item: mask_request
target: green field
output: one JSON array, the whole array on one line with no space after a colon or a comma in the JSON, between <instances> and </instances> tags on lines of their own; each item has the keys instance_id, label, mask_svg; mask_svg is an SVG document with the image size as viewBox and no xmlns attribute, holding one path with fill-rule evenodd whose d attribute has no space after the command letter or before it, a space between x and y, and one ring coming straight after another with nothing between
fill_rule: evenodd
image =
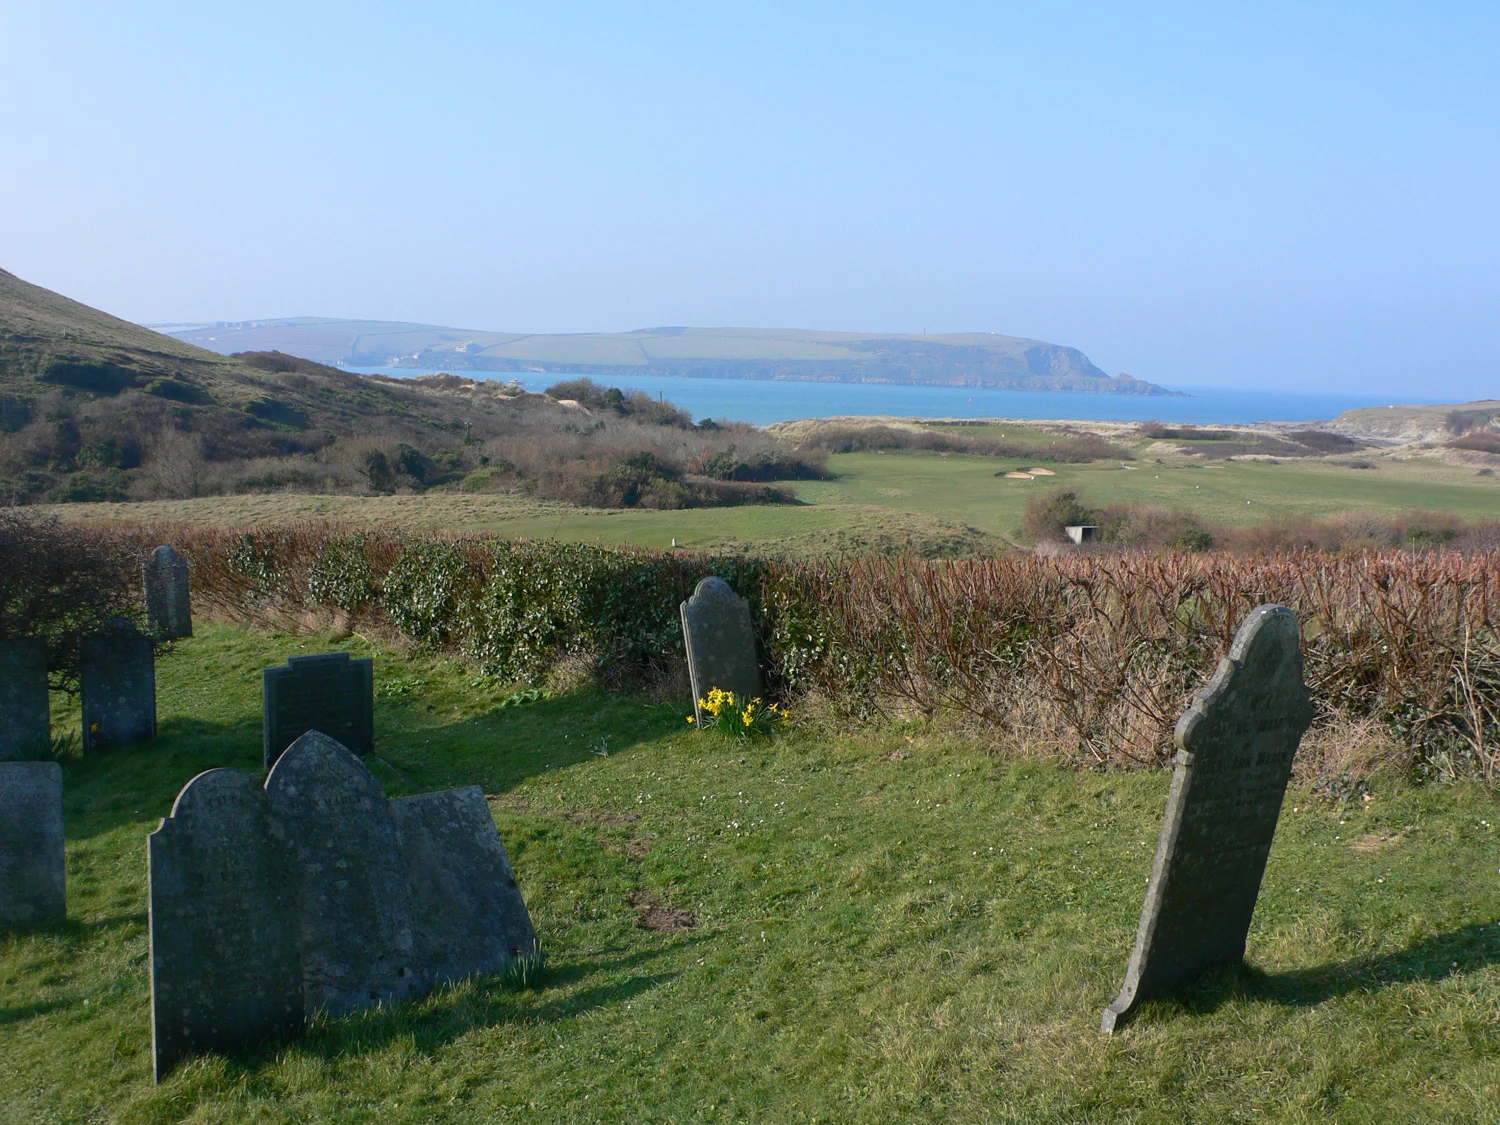
<instances>
[{"instance_id":1,"label":"green field","mask_svg":"<svg viewBox=\"0 0 1500 1125\"><path fill-rule=\"evenodd\" d=\"M1130 463L1049 464L1056 476L1028 481L995 476L1022 463L961 454L893 452L840 454L828 458L835 479L794 484L801 505L659 511L589 509L510 496L450 493L381 497L269 494L127 504L72 504L50 509L65 518L144 520L171 519L238 524L318 518L640 545L650 546L743 547L804 553L879 548L910 548L936 554L997 547L1015 536L1025 503L1040 492L1062 487L1081 491L1090 504L1133 502L1191 509L1212 523L1248 524L1285 516L1327 516L1353 510L1393 513L1416 508L1442 510L1471 520L1500 518L1500 477L1478 475L1473 468L1417 459L1378 459L1372 469L1354 469L1324 460L1201 460L1184 457Z\"/></svg>"},{"instance_id":2,"label":"green field","mask_svg":"<svg viewBox=\"0 0 1500 1125\"><path fill-rule=\"evenodd\" d=\"M187 1063L158 1088L150 1080L145 839L188 778L215 765L259 769L259 667L342 642L208 626L159 661L160 734L153 742L64 763L70 915L66 925L0 936L0 1119L9 1122L711 1122L1472 1122L1500 1120L1500 903L1495 799L1473 784L1416 788L1376 777L1372 800L1330 804L1299 784L1289 796L1250 938L1247 969L1212 979L1178 1001L1152 1003L1123 1034L1101 1040L1097 1023L1125 968L1168 786L1165 774L1072 773L1042 763L1014 762L950 733L901 727L855 736L804 725L769 742L742 745L688 732L682 707L587 692L501 709L506 691L453 662L375 650L378 746L370 764L392 795L476 783L487 791L550 961L540 980L523 991L472 981L405 1007L320 1023L290 1044ZM696 924L665 933L636 924L649 904L684 912ZM57 699L59 730L78 719Z\"/></svg>"}]
</instances>

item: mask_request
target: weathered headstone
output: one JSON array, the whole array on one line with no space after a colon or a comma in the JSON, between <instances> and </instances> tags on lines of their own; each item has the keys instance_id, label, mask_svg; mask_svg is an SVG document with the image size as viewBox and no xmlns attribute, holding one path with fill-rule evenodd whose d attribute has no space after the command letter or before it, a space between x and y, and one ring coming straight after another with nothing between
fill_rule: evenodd
<instances>
[{"instance_id":1,"label":"weathered headstone","mask_svg":"<svg viewBox=\"0 0 1500 1125\"><path fill-rule=\"evenodd\" d=\"M0 762L0 926L23 926L66 918L65 872L61 767L55 762Z\"/></svg>"},{"instance_id":2,"label":"weathered headstone","mask_svg":"<svg viewBox=\"0 0 1500 1125\"><path fill-rule=\"evenodd\" d=\"M273 811L259 779L244 771L219 768L196 775L179 794L170 814L148 838L152 1026L154 1073L158 1083L183 1058L208 1051L228 1051L260 1041L282 1038L301 1028L304 1019L295 848Z\"/></svg>"},{"instance_id":3,"label":"weathered headstone","mask_svg":"<svg viewBox=\"0 0 1500 1125\"><path fill-rule=\"evenodd\" d=\"M150 632L160 640L180 639L192 636L191 604L187 562L171 546L163 545L155 549L143 567L147 619Z\"/></svg>"},{"instance_id":4,"label":"weathered headstone","mask_svg":"<svg viewBox=\"0 0 1500 1125\"><path fill-rule=\"evenodd\" d=\"M45 646L38 640L19 639L0 641L0 761L28 758L46 750L50 744L50 715Z\"/></svg>"},{"instance_id":5,"label":"weathered headstone","mask_svg":"<svg viewBox=\"0 0 1500 1125\"><path fill-rule=\"evenodd\" d=\"M286 665L263 669L263 744L265 769L269 771L286 748L308 731L318 730L354 753L362 755L373 751L373 663L371 658L351 658L347 652L333 652L315 655L290 657Z\"/></svg>"},{"instance_id":6,"label":"weathered headstone","mask_svg":"<svg viewBox=\"0 0 1500 1125\"><path fill-rule=\"evenodd\" d=\"M708 577L698 583L692 596L681 604L681 618L696 715L700 728L703 721L700 702L715 688L733 693L738 701L745 702L760 696L761 685L748 600L737 595L726 581L717 577Z\"/></svg>"},{"instance_id":7,"label":"weathered headstone","mask_svg":"<svg viewBox=\"0 0 1500 1125\"><path fill-rule=\"evenodd\" d=\"M157 726L154 654L152 641L125 618L114 618L100 631L84 638L81 647L81 675L83 738L85 750L112 743L129 743L154 736Z\"/></svg>"},{"instance_id":8,"label":"weathered headstone","mask_svg":"<svg viewBox=\"0 0 1500 1125\"><path fill-rule=\"evenodd\" d=\"M480 788L470 787L395 799L390 802L407 864L413 894L416 958L429 985L502 970L516 957L534 952L537 938L504 846Z\"/></svg>"},{"instance_id":9,"label":"weathered headstone","mask_svg":"<svg viewBox=\"0 0 1500 1125\"><path fill-rule=\"evenodd\" d=\"M300 944L304 1000L308 1011L321 1010L337 1015L378 1002L400 1000L425 987L415 964L412 888L396 825L382 787L358 758L329 736L315 730L300 736L277 760L265 784L267 797L295 842L302 916Z\"/></svg>"},{"instance_id":10,"label":"weathered headstone","mask_svg":"<svg viewBox=\"0 0 1500 1125\"><path fill-rule=\"evenodd\" d=\"M1119 996L1104 1012L1100 1031L1109 1033L1144 1000L1185 986L1215 967L1241 960L1296 750L1313 714L1303 679L1298 624L1292 611L1277 605L1263 605L1252 611L1238 631L1230 651L1176 727L1176 768L1136 942Z\"/></svg>"}]
</instances>

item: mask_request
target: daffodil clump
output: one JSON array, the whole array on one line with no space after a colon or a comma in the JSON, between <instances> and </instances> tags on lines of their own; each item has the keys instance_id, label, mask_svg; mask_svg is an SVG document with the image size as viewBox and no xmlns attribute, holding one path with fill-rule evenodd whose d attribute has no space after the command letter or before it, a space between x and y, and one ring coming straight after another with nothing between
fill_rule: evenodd
<instances>
[{"instance_id":1,"label":"daffodil clump","mask_svg":"<svg viewBox=\"0 0 1500 1125\"><path fill-rule=\"evenodd\" d=\"M714 688L698 703L703 729L716 731L726 736L748 738L771 735L785 723L788 717L787 712L776 703L768 703L758 697L742 704L732 692ZM689 715L688 722L693 723L698 720Z\"/></svg>"}]
</instances>

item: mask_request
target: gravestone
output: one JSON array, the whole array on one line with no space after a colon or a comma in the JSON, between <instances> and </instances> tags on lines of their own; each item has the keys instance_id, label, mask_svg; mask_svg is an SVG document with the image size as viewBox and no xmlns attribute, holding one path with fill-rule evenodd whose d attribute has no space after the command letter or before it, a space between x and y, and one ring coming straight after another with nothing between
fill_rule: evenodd
<instances>
[{"instance_id":1,"label":"gravestone","mask_svg":"<svg viewBox=\"0 0 1500 1125\"><path fill-rule=\"evenodd\" d=\"M537 945L536 935L509 860L481 788L472 787L394 799L390 806L399 831L413 893L416 958L429 985L502 970L517 956L533 953Z\"/></svg>"},{"instance_id":2,"label":"gravestone","mask_svg":"<svg viewBox=\"0 0 1500 1125\"><path fill-rule=\"evenodd\" d=\"M303 1026L303 1008L299 910L294 846L276 817L258 778L239 770L218 768L196 775L179 794L170 814L148 838L152 1029L154 1074L158 1083L181 1059L208 1051L228 1051L257 1042L285 1037Z\"/></svg>"},{"instance_id":3,"label":"gravestone","mask_svg":"<svg viewBox=\"0 0 1500 1125\"><path fill-rule=\"evenodd\" d=\"M151 635L163 640L187 638L193 636L188 568L186 561L171 546L163 545L156 548L143 567L147 620Z\"/></svg>"},{"instance_id":4,"label":"gravestone","mask_svg":"<svg viewBox=\"0 0 1500 1125\"><path fill-rule=\"evenodd\" d=\"M83 738L85 751L111 743L125 744L153 737L157 725L153 642L125 618L114 618L100 631L84 638L81 648L81 675Z\"/></svg>"},{"instance_id":5,"label":"gravestone","mask_svg":"<svg viewBox=\"0 0 1500 1125\"><path fill-rule=\"evenodd\" d=\"M0 762L0 926L25 926L66 918L65 874L61 767L55 762Z\"/></svg>"},{"instance_id":6,"label":"gravestone","mask_svg":"<svg viewBox=\"0 0 1500 1125\"><path fill-rule=\"evenodd\" d=\"M401 1000L425 986L415 967L412 890L400 838L383 788L358 758L329 736L315 730L298 737L277 760L264 786L271 805L295 843L302 917L300 945L304 1001L308 1011L323 1010L335 1016L378 1002Z\"/></svg>"},{"instance_id":7,"label":"gravestone","mask_svg":"<svg viewBox=\"0 0 1500 1125\"><path fill-rule=\"evenodd\" d=\"M1176 768L1134 950L1118 997L1104 1012L1100 1030L1107 1035L1144 1000L1184 987L1213 968L1241 960L1295 753L1313 713L1303 680L1298 625L1292 611L1277 605L1263 605L1252 611L1238 631L1230 651L1176 727Z\"/></svg>"},{"instance_id":8,"label":"gravestone","mask_svg":"<svg viewBox=\"0 0 1500 1125\"><path fill-rule=\"evenodd\" d=\"M33 757L50 747L50 714L45 647L40 641L20 639L0 642L0 761Z\"/></svg>"},{"instance_id":9,"label":"gravestone","mask_svg":"<svg viewBox=\"0 0 1500 1125\"><path fill-rule=\"evenodd\" d=\"M346 651L314 655L290 657L286 665L263 669L263 738L264 768L269 771L286 748L308 731L318 730L360 756L373 751L373 663L371 657L352 659Z\"/></svg>"},{"instance_id":10,"label":"gravestone","mask_svg":"<svg viewBox=\"0 0 1500 1125\"><path fill-rule=\"evenodd\" d=\"M701 729L704 716L699 705L713 687L732 692L738 702L747 702L761 695L761 685L748 600L737 595L726 581L717 577L708 577L698 583L692 596L681 604L681 618L697 721Z\"/></svg>"}]
</instances>

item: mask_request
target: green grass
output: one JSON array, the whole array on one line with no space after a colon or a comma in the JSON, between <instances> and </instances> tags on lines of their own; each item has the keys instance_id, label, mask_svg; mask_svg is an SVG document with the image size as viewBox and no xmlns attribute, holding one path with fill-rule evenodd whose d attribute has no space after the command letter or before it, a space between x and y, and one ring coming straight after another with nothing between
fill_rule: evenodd
<instances>
[{"instance_id":1,"label":"green grass","mask_svg":"<svg viewBox=\"0 0 1500 1125\"><path fill-rule=\"evenodd\" d=\"M949 554L996 547L1014 536L1027 500L1055 487L1080 490L1091 505L1134 502L1192 509L1212 523L1250 524L1277 517L1324 517L1351 510L1394 513L1421 507L1476 519L1500 517L1500 477L1480 477L1470 468L1428 461L1379 459L1374 469L1354 469L1323 461L1204 461L1178 457L1159 463L1138 460L1131 470L1116 462L1047 465L1057 475L1032 481L1005 479L994 474L1025 464L996 458L911 452L841 454L828 458L836 479L791 485L804 505L652 511L636 509L589 509L510 496L445 493L382 497L289 494L253 495L129 504L70 504L50 508L64 518L119 520L181 519L220 523L259 523L318 518L648 546L741 547L806 554L904 546L929 554Z\"/></svg>"},{"instance_id":2,"label":"green grass","mask_svg":"<svg viewBox=\"0 0 1500 1125\"><path fill-rule=\"evenodd\" d=\"M541 981L528 990L470 981L407 1007L321 1023L288 1045L188 1063L159 1088L150 1083L144 840L186 779L211 766L259 767L258 668L331 641L207 626L160 661L161 734L153 742L65 764L70 916L65 926L0 936L0 1120L165 1122L562 1121L1474 1122L1500 1120L1500 807L1478 787L1375 785L1373 802L1330 806L1298 788L1290 795L1249 942L1249 968L1212 979L1178 1001L1150 1004L1124 1034L1100 1040L1096 1025L1124 971L1167 790L1165 774L1075 774L1038 762L1009 762L953 735L914 729L834 735L812 728L746 746L689 733L682 708L586 692L500 708L514 686L489 684L455 662L377 651L377 774L392 795L475 782L500 798L493 807L550 960ZM696 915L697 929L659 934L634 925L643 894Z\"/></svg>"}]
</instances>

